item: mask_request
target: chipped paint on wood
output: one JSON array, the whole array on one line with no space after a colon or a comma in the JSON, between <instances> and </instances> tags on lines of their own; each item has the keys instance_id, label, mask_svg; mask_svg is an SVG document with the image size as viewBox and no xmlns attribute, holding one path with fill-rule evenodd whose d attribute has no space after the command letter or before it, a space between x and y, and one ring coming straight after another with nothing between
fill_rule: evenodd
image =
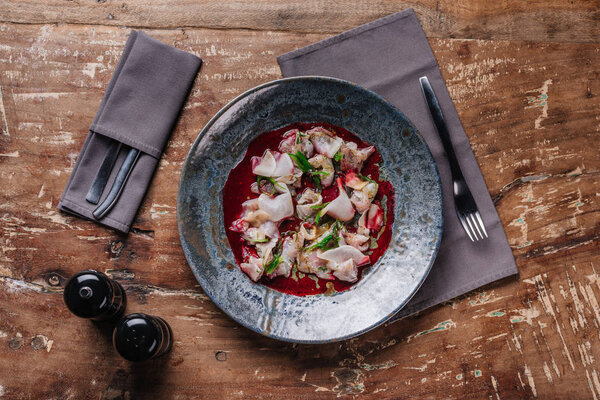
<instances>
[{"instance_id":1,"label":"chipped paint on wood","mask_svg":"<svg viewBox=\"0 0 600 400\"><path fill-rule=\"evenodd\" d=\"M409 342L413 339L416 338L436 332L445 331L451 328L456 328L456 323L451 320L446 320L448 321L443 321L439 323L434 327L420 332L407 338L407 342Z\"/></svg>"},{"instance_id":2,"label":"chipped paint on wood","mask_svg":"<svg viewBox=\"0 0 600 400\"><path fill-rule=\"evenodd\" d=\"M493 375L490 376L491 380L492 386L494 390L496 397L497 400L501 400L500 399L498 388L498 383L496 379Z\"/></svg>"},{"instance_id":3,"label":"chipped paint on wood","mask_svg":"<svg viewBox=\"0 0 600 400\"><path fill-rule=\"evenodd\" d=\"M4 105L3 96L2 92L3 90L1 85L0 88L0 116L1 114L0 123L1 123L0 128L0 134L10 137L10 134L7 120L6 115L6 111Z\"/></svg>"},{"instance_id":4,"label":"chipped paint on wood","mask_svg":"<svg viewBox=\"0 0 600 400\"><path fill-rule=\"evenodd\" d=\"M552 79L547 79L539 89L536 89L532 92L537 92L540 94L536 97L528 97L528 101L530 105L525 108L541 108L541 113L535 120L535 129L544 129L541 124L548 116L548 91L549 85L553 83Z\"/></svg>"},{"instance_id":5,"label":"chipped paint on wood","mask_svg":"<svg viewBox=\"0 0 600 400\"><path fill-rule=\"evenodd\" d=\"M537 397L537 392L534 379L530 369L526 364L524 367L524 374L527 379L529 385L534 396L535 397Z\"/></svg>"},{"instance_id":6,"label":"chipped paint on wood","mask_svg":"<svg viewBox=\"0 0 600 400\"><path fill-rule=\"evenodd\" d=\"M20 280L10 278L6 277L0 277L0 282L5 286L8 293L18 293L28 291L41 292L44 290L38 285Z\"/></svg>"},{"instance_id":7,"label":"chipped paint on wood","mask_svg":"<svg viewBox=\"0 0 600 400\"><path fill-rule=\"evenodd\" d=\"M152 204L151 208L150 209L150 213L152 218L155 219L173 212L175 208L174 206L166 204Z\"/></svg>"}]
</instances>

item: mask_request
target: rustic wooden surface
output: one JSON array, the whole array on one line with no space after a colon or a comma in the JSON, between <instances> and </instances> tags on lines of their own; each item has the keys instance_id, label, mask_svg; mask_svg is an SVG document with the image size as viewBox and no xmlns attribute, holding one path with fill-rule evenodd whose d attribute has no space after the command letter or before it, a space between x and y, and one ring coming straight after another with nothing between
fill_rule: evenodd
<instances>
[{"instance_id":1,"label":"rustic wooden surface","mask_svg":"<svg viewBox=\"0 0 600 400\"><path fill-rule=\"evenodd\" d=\"M0 399L277 398L429 398L433 399L600 398L600 181L600 3L596 1L501 1L470 0L362 1L217 1L71 0L11 0L0 5ZM427 33L499 213L518 264L520 276L499 282L400 322L386 325L355 339L328 345L292 345L264 338L234 323L212 304L197 285L181 252L176 226L175 203L180 167L198 131L221 106L244 90L280 76L275 56L407 7L414 7ZM134 225L128 237L56 211L57 204L131 27L143 28L158 39L201 56L205 62ZM173 327L177 341L170 356L142 365L132 365L118 358L110 346L110 327L82 321L69 314L62 302L62 286L71 274L89 266L107 272L126 286L130 310L161 314Z\"/></svg>"}]
</instances>

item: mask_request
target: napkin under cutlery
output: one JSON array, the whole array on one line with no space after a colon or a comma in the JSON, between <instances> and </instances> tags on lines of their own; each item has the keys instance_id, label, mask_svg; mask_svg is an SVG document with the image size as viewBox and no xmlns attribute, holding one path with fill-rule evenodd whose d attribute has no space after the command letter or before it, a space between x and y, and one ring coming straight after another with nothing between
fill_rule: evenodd
<instances>
[{"instance_id":1,"label":"napkin under cutlery","mask_svg":"<svg viewBox=\"0 0 600 400\"><path fill-rule=\"evenodd\" d=\"M58 206L60 210L94 221L122 232L128 232L148 187L169 136L201 65L201 58L165 44L142 32L132 31L127 41L121 58L108 86L77 161ZM109 201L113 198L111 206L104 214L96 213L97 219L93 214L98 202L102 204L107 197ZM100 180L104 184L95 187L102 195L98 198L98 191L89 189ZM110 197L109 193L119 191L117 198ZM117 152L115 161L112 156L113 150ZM129 151L120 151L121 147L127 147ZM97 179L105 175L109 179ZM124 146L115 146L116 141Z\"/></svg>"},{"instance_id":2,"label":"napkin under cutlery","mask_svg":"<svg viewBox=\"0 0 600 400\"><path fill-rule=\"evenodd\" d=\"M437 258L427 279L413 298L393 319L400 319L463 294L494 281L518 273L514 258L502 226L467 138L442 77L436 60L413 9L408 9L278 57L283 76L322 75L348 80L375 91L393 104L407 116L420 132L430 148L438 167L442 183L445 221L442 241ZM453 201L450 169L447 158L428 111L419 83L420 76L427 76L437 95L446 120L460 165L478 206L490 238L474 243L468 238L457 217Z\"/></svg>"}]
</instances>

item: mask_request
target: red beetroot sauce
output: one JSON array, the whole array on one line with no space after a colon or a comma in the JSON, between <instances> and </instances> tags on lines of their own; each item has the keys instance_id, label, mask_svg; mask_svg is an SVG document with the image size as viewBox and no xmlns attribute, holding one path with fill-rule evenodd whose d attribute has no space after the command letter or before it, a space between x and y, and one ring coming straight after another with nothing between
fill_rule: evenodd
<instances>
[{"instance_id":1,"label":"red beetroot sauce","mask_svg":"<svg viewBox=\"0 0 600 400\"><path fill-rule=\"evenodd\" d=\"M231 170L223 190L224 223L227 236L238 265L242 263L249 254L256 254L254 248L246 245L240 233L234 232L229 229L233 221L239 218L242 212L242 202L259 196L251 192L250 185L257 180L252 172L251 161L252 156L262 156L268 148L277 152L284 133L291 129L297 129L304 131L319 126L334 132L346 141L353 141L361 148L371 146L352 133L340 127L326 123L295 123L283 128L262 134L251 142L243 159L236 167ZM394 191L392 186L389 182L380 180L378 164L383 160L377 148L363 165L362 174L370 177L379 184L378 192L374 201L382 203L382 197L387 196L386 206L387 208L385 229L377 242L377 247L370 256L371 263L359 268L359 280L361 279L363 270L376 262L383 254L390 243L392 227L394 219ZM297 272L298 278L296 282L291 276L288 278L280 276L273 279L262 278L258 281L264 285L282 292L300 296L313 295L333 291L340 292L348 289L356 283L348 283L338 279L326 280L318 278L314 275L305 274L302 279ZM291 218L280 223L280 233L295 229L300 221L296 218ZM329 187L324 189L323 193L324 203L337 197L338 191L335 182ZM310 182L303 180L303 186L311 186ZM294 208L296 203L296 196L292 196L294 201Z\"/></svg>"}]
</instances>

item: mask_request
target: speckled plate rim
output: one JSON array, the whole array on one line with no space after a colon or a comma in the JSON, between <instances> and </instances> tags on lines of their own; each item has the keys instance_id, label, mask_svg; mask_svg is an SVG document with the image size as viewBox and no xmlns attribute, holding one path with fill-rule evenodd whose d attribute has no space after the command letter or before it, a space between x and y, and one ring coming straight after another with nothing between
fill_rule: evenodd
<instances>
[{"instance_id":1,"label":"speckled plate rim","mask_svg":"<svg viewBox=\"0 0 600 400\"><path fill-rule=\"evenodd\" d=\"M233 106L241 100L256 92L285 82L306 80L313 81L326 81L353 86L362 89L392 109L404 119L412 129L412 131L424 145L431 159L437 183L441 217L440 223L437 225L438 235L425 272L411 293L401 302L395 310L376 322L360 330L338 337L326 340L310 340L294 339L262 331L246 324L211 295L203 288L204 292L217 307L237 323L263 336L286 342L305 344L319 344L330 343L347 340L361 335L380 326L389 320L408 304L421 287L430 273L437 256L442 238L445 220L442 191L441 180L437 164L426 141L407 116L395 106L378 94L353 82L332 77L307 75L298 77L282 78L267 82L254 87L242 93L231 100L216 113L206 124L200 132L189 150L182 167L180 178L176 205L177 209L177 223L180 242L187 262L198 283L202 286L198 271L190 266L189 252L183 236L180 210L182 205L181 190L190 159L205 133L210 130L216 121Z\"/></svg>"}]
</instances>

